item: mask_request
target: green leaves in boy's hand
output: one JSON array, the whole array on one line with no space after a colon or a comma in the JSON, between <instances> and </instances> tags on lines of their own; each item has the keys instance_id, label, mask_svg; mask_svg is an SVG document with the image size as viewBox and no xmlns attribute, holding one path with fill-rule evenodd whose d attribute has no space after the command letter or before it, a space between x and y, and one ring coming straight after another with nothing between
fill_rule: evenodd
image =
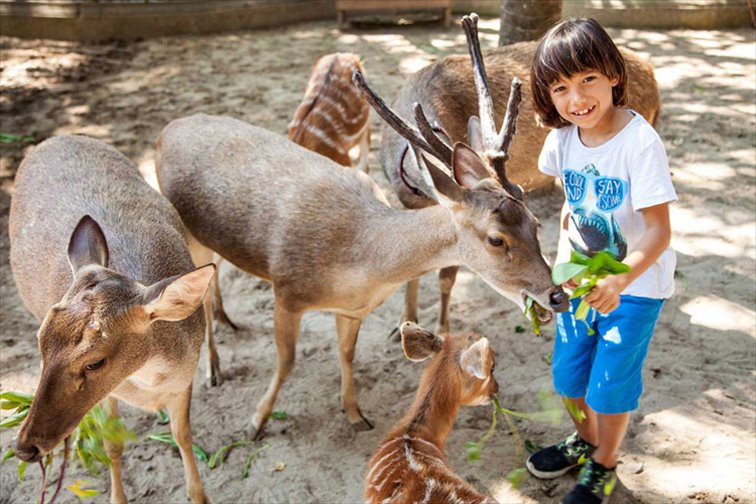
<instances>
[{"instance_id":1,"label":"green leaves in boy's hand","mask_svg":"<svg viewBox=\"0 0 756 504\"><path fill-rule=\"evenodd\" d=\"M630 267L614 258L611 254L605 251L599 251L592 258L576 251L572 251L570 261L555 265L552 271L552 281L557 285L561 285L572 279L577 285L569 299L581 298L590 292L599 280L609 275L614 275L630 272ZM585 321L591 307L583 298L575 313L575 319ZM588 332L591 336L595 332L588 326Z\"/></svg>"}]
</instances>

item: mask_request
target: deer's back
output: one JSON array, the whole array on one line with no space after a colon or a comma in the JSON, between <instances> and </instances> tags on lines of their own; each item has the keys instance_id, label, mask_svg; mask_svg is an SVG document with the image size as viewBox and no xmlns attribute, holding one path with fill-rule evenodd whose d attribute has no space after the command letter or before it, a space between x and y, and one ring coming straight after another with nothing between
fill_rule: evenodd
<instances>
[{"instance_id":1,"label":"deer's back","mask_svg":"<svg viewBox=\"0 0 756 504\"><path fill-rule=\"evenodd\" d=\"M276 134L232 118L198 114L173 121L165 128L158 143L157 170L161 190L175 206L190 232L204 245L214 250L239 267L264 279L311 276L313 271L321 271L335 266L341 250L348 250L352 240L359 236L372 215L390 210L378 188L366 175L339 165Z\"/></svg>"},{"instance_id":2,"label":"deer's back","mask_svg":"<svg viewBox=\"0 0 756 504\"><path fill-rule=\"evenodd\" d=\"M365 500L369 503L443 502L470 503L492 502L488 498L478 492L468 483L457 476L449 466L444 451L417 433L411 433L401 430L389 435L374 453L368 465L368 470L365 480Z\"/></svg>"},{"instance_id":3,"label":"deer's back","mask_svg":"<svg viewBox=\"0 0 756 504\"><path fill-rule=\"evenodd\" d=\"M184 240L181 221L169 202L147 184L133 164L116 150L100 141L81 136L62 136L51 138L40 144L23 160L16 177L16 190L11 202L9 225L11 266L22 300L37 318L42 319L51 305L58 302L70 285L72 277L67 257L67 249L71 233L84 215L89 215L100 224L108 244L110 268L145 284L150 284L163 278L189 271L194 268Z\"/></svg>"},{"instance_id":4,"label":"deer's back","mask_svg":"<svg viewBox=\"0 0 756 504\"><path fill-rule=\"evenodd\" d=\"M537 189L551 182L551 178L541 173L537 167L537 159L549 129L537 125L530 89L530 72L537 42L528 41L497 48L484 56L493 102L496 126L500 127L504 118L512 78L517 77L524 83L516 137L510 149L510 158L506 164L507 176L515 183L522 185L525 190ZM459 141L467 142L467 120L473 115L479 115L478 100L469 56L453 55L442 59L412 75L401 88L393 104L394 109L407 119L413 118L412 106L415 101L421 103L431 123L435 120L443 127L453 143ZM660 108L659 93L652 66L632 51L621 49L627 63L628 79L628 106L641 114L652 124L656 121ZM398 167L406 141L387 125L383 127L380 164L403 204L411 209L433 204L428 198L412 194L399 177Z\"/></svg>"}]
</instances>

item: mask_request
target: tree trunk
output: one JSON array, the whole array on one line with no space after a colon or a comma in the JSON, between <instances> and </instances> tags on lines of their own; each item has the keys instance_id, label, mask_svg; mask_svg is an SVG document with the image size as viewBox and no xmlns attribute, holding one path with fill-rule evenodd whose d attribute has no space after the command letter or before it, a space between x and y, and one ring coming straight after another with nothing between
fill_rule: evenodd
<instances>
[{"instance_id":1,"label":"tree trunk","mask_svg":"<svg viewBox=\"0 0 756 504\"><path fill-rule=\"evenodd\" d=\"M561 18L562 0L501 0L500 31L499 46L506 45L522 41L536 40Z\"/></svg>"}]
</instances>

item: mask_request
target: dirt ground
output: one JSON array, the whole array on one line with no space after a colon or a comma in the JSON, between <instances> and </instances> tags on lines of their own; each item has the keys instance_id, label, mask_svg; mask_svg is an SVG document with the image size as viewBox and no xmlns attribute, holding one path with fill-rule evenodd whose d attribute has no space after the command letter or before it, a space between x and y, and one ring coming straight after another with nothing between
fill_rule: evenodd
<instances>
[{"instance_id":1,"label":"dirt ground","mask_svg":"<svg viewBox=\"0 0 756 504\"><path fill-rule=\"evenodd\" d=\"M623 446L615 502L664 503L756 503L756 123L756 45L753 31L669 31L609 30L616 40L653 60L662 92L663 110L658 129L665 142L680 199L672 206L673 244L678 253L677 292L664 309L644 370L645 392ZM2 38L2 132L33 136L38 142L54 134L83 133L109 142L135 162L148 177L154 167L154 142L162 127L175 118L197 112L231 115L282 134L303 93L311 65L325 52L352 51L362 55L370 81L385 97L392 97L405 77L440 56L466 52L462 30L430 24L412 27L386 27L340 33L333 22L317 22L272 30L94 45ZM241 479L242 466L251 448L236 448L222 467L212 470L200 463L206 492L216 502L320 502L324 503L361 502L362 480L369 456L391 426L408 410L423 365L409 362L388 335L400 315L403 295L399 290L363 322L354 370L363 412L376 423L374 431L354 433L340 412L338 354L333 316L314 312L304 318L295 367L275 407L289 414L286 420L271 420L248 479ZM269 286L225 264L220 273L228 314L243 326L237 333L221 325L218 344L226 381L219 389L204 384L204 360L196 376L192 416L195 442L210 452L245 436L245 427L275 367L272 339L272 293ZM453 293L452 328L487 335L498 354L497 376L504 405L517 411L535 411L539 389L550 389L549 359L553 340L553 324L541 338L514 330L527 323L515 305L496 294L472 273L462 271ZM503 476L522 463L513 437L504 426L485 446L477 464L465 460L464 443L479 439L490 423L490 408L463 408L446 446L451 462L461 476L502 502L556 502L574 483L574 473L546 483L529 477L517 490ZM1 303L0 386L3 390L34 390L39 359L34 337L38 324L19 301L10 270L7 219L15 171L28 146L1 145L0 240ZM165 430L152 415L123 406L127 425L141 437L125 450L125 491L134 502L186 502L181 462L177 452L145 437ZM31 502L38 499L40 474L31 466L23 483L17 483L15 460L0 465L0 503ZM554 192L528 202L542 222L540 237L545 253L555 253L561 194ZM522 420L516 421L521 439L547 445L572 431L567 417L557 426ZM421 281L420 324L434 328L438 299L436 275L426 275ZM107 502L108 475L90 476L80 469L68 474L68 483L80 478L103 493L93 501ZM384 188L388 187L379 166L380 119L373 115L372 177ZM483 47L496 45L498 20L482 21ZM0 433L0 447L5 453L14 432ZM66 490L60 502L77 501Z\"/></svg>"}]
</instances>

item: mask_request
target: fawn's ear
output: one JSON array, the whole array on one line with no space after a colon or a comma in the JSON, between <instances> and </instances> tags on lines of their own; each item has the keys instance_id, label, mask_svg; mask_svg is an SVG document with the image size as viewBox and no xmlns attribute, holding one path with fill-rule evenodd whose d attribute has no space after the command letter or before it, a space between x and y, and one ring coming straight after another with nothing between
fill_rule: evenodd
<instances>
[{"instance_id":1,"label":"fawn's ear","mask_svg":"<svg viewBox=\"0 0 756 504\"><path fill-rule=\"evenodd\" d=\"M463 370L469 374L477 378L482 380L487 377L488 369L486 365L486 358L489 351L489 341L484 337L477 341L468 348L462 352L460 359L460 363Z\"/></svg>"},{"instance_id":2,"label":"fawn's ear","mask_svg":"<svg viewBox=\"0 0 756 504\"><path fill-rule=\"evenodd\" d=\"M492 176L484 162L473 148L461 142L457 142L454 146L452 158L452 167L454 178L460 186L469 189L473 188L481 181Z\"/></svg>"},{"instance_id":3,"label":"fawn's ear","mask_svg":"<svg viewBox=\"0 0 756 504\"><path fill-rule=\"evenodd\" d=\"M414 362L422 361L440 351L444 342L444 338L424 329L418 325L411 322L405 322L400 328L403 350L407 358Z\"/></svg>"},{"instance_id":4,"label":"fawn's ear","mask_svg":"<svg viewBox=\"0 0 756 504\"><path fill-rule=\"evenodd\" d=\"M144 307L151 321L163 320L168 321L180 321L192 315L201 304L215 272L215 265L209 264L180 276L164 279L148 287L145 297L145 303Z\"/></svg>"}]
</instances>

